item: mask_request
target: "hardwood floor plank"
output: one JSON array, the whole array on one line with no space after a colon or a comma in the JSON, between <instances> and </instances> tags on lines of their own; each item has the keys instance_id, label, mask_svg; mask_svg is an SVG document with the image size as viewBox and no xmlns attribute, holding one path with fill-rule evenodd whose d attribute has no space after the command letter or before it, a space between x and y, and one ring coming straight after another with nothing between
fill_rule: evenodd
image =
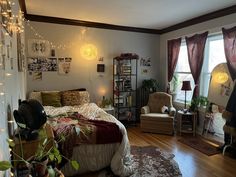
<instances>
[{"instance_id":1,"label":"hardwood floor plank","mask_svg":"<svg viewBox=\"0 0 236 177\"><path fill-rule=\"evenodd\" d=\"M173 136L156 134L148 133L142 133L139 127L133 127L127 129L129 139L131 145L142 146L146 146L150 145L155 146L159 148L163 151L174 154L176 158L174 158L179 165L179 167L184 177L236 177L236 159L226 156L221 155L223 154L217 154L212 156L208 156L178 141L180 137L177 135Z\"/></svg>"}]
</instances>

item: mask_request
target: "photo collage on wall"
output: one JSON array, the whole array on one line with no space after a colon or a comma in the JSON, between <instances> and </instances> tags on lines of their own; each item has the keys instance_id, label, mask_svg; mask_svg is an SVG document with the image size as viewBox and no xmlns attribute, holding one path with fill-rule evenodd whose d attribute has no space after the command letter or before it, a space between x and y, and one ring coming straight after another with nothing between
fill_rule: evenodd
<instances>
[{"instance_id":1,"label":"photo collage on wall","mask_svg":"<svg viewBox=\"0 0 236 177\"><path fill-rule=\"evenodd\" d=\"M73 59L68 57L66 58L57 58L53 57L47 58L43 58L32 57L28 58L28 70L33 77L33 80L42 80L42 72L57 72L60 74L68 74L70 71L70 64L72 60Z\"/></svg>"},{"instance_id":2,"label":"photo collage on wall","mask_svg":"<svg viewBox=\"0 0 236 177\"><path fill-rule=\"evenodd\" d=\"M141 58L140 61L141 73L144 74L148 74L149 70L149 69L151 66L151 58Z\"/></svg>"}]
</instances>

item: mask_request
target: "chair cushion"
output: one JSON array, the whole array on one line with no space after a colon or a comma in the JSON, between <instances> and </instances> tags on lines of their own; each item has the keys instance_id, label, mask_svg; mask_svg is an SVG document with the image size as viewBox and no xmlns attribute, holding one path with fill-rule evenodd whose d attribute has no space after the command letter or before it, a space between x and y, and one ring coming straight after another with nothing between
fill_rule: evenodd
<instances>
[{"instance_id":1,"label":"chair cushion","mask_svg":"<svg viewBox=\"0 0 236 177\"><path fill-rule=\"evenodd\" d=\"M174 118L170 116L168 115L170 114L155 113L149 113L147 114L141 114L140 117L142 120L148 120L161 121L166 122L164 121L168 122L173 121Z\"/></svg>"}]
</instances>

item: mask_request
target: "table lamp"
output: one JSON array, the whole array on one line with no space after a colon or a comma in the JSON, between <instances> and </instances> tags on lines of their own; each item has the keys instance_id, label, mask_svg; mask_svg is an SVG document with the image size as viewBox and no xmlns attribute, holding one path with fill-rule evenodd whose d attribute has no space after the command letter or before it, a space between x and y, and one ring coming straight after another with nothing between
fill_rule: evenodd
<instances>
[{"instance_id":1,"label":"table lamp","mask_svg":"<svg viewBox=\"0 0 236 177\"><path fill-rule=\"evenodd\" d=\"M185 101L184 112L187 112L186 105L186 93L187 91L191 91L191 86L190 81L183 81L182 87L181 90L185 91Z\"/></svg>"}]
</instances>

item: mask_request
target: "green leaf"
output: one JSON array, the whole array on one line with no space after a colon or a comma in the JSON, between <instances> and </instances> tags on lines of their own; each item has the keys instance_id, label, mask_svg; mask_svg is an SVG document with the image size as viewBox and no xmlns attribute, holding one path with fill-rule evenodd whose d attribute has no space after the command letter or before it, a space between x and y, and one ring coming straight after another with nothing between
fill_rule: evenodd
<instances>
[{"instance_id":1,"label":"green leaf","mask_svg":"<svg viewBox=\"0 0 236 177\"><path fill-rule=\"evenodd\" d=\"M76 170L80 169L79 168L79 163L77 161L73 160L71 162L72 167Z\"/></svg>"},{"instance_id":2,"label":"green leaf","mask_svg":"<svg viewBox=\"0 0 236 177\"><path fill-rule=\"evenodd\" d=\"M10 168L11 168L11 163L8 161L0 161L0 171L4 171Z\"/></svg>"},{"instance_id":3,"label":"green leaf","mask_svg":"<svg viewBox=\"0 0 236 177\"><path fill-rule=\"evenodd\" d=\"M55 159L54 154L49 154L49 159L52 161L54 161L54 157Z\"/></svg>"},{"instance_id":4,"label":"green leaf","mask_svg":"<svg viewBox=\"0 0 236 177\"><path fill-rule=\"evenodd\" d=\"M56 158L59 164L60 162L61 164L62 158L62 156L61 155L57 155Z\"/></svg>"},{"instance_id":5,"label":"green leaf","mask_svg":"<svg viewBox=\"0 0 236 177\"><path fill-rule=\"evenodd\" d=\"M10 147L14 147L15 145L14 141L11 139L7 139L7 141Z\"/></svg>"}]
</instances>

